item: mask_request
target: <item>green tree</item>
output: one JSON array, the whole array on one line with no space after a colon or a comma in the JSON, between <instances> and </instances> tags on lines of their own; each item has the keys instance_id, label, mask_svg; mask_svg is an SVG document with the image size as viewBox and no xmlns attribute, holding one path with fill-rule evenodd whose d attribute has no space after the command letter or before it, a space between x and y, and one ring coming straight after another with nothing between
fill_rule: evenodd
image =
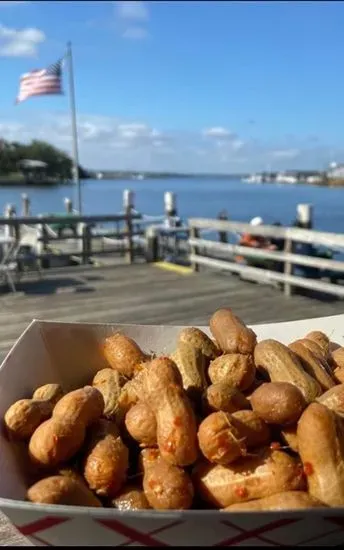
<instances>
[{"instance_id":1,"label":"green tree","mask_svg":"<svg viewBox=\"0 0 344 550\"><path fill-rule=\"evenodd\" d=\"M42 161L47 164L46 175L51 178L58 179L70 179L72 176L72 160L66 153L46 142L38 140L34 140L28 144L24 144L17 142L9 142L4 140L0 140L0 174L7 174L14 173L19 171L19 161L26 159ZM83 168L79 166L79 176L84 178L89 176Z\"/></svg>"}]
</instances>

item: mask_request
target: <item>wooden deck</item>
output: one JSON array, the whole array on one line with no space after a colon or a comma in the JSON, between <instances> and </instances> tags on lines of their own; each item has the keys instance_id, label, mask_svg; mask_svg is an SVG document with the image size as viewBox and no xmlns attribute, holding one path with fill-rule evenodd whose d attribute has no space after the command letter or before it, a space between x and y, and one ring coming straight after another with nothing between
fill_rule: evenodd
<instances>
[{"instance_id":1,"label":"wooden deck","mask_svg":"<svg viewBox=\"0 0 344 550\"><path fill-rule=\"evenodd\" d=\"M33 318L67 321L122 322L153 324L185 324L200 325L207 324L210 316L215 309L224 305L230 306L248 323L282 321L336 314L343 312L344 302L333 298L325 300L313 299L298 295L286 299L282 292L270 287L241 281L237 276L219 272L193 274L187 269L179 269L184 272L169 271L156 264L135 264L130 266L118 265L114 267L86 268L82 267L46 272L42 281L35 279L23 279L17 294L12 294L0 288L0 361L21 333Z\"/></svg>"}]
</instances>

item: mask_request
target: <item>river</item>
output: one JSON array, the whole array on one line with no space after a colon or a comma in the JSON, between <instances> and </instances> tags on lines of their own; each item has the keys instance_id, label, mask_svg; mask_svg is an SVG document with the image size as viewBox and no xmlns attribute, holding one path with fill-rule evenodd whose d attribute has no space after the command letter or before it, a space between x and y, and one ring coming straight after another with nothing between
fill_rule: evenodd
<instances>
[{"instance_id":1,"label":"river","mask_svg":"<svg viewBox=\"0 0 344 550\"><path fill-rule=\"evenodd\" d=\"M316 229L344 233L344 189L317 187L306 185L279 185L275 184L255 185L246 184L236 180L215 177L211 178L189 179L185 178L157 179L139 181L117 180L87 180L82 184L83 210L84 214L108 214L122 211L122 191L129 188L135 192L135 208L145 214L158 215L163 213L163 196L165 191L174 191L177 196L178 212L184 219L188 217L216 217L221 209L226 209L231 220L246 221L257 215L261 215L266 223L280 222L288 226L295 220L296 207L297 203L311 203L314 207L314 224ZM17 205L17 212L20 213L21 194L25 192L30 196L32 214L49 213L60 213L64 211L63 201L65 197L73 198L75 204L76 193L74 187L62 185L51 188L0 187L0 208L2 212L6 202Z\"/></svg>"}]
</instances>

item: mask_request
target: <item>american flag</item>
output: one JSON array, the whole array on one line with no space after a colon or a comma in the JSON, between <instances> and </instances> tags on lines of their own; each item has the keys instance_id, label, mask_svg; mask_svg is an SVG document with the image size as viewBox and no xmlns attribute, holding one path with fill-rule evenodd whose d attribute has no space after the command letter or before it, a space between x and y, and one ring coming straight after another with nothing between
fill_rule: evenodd
<instances>
[{"instance_id":1,"label":"american flag","mask_svg":"<svg viewBox=\"0 0 344 550\"><path fill-rule=\"evenodd\" d=\"M62 59L44 69L37 69L24 74L20 77L19 90L16 100L17 104L33 96L39 96L53 94L63 94L62 85L62 73L63 59Z\"/></svg>"}]
</instances>

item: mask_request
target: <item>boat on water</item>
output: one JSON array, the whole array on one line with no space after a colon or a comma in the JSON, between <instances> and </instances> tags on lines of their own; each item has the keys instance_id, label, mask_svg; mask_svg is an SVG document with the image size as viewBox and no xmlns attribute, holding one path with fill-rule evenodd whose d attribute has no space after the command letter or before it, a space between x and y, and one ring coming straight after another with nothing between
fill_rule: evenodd
<instances>
[{"instance_id":1,"label":"boat on water","mask_svg":"<svg viewBox=\"0 0 344 550\"><path fill-rule=\"evenodd\" d=\"M252 175L246 178L244 178L241 180L243 183L254 184L259 184L263 183L263 175L261 174L252 174Z\"/></svg>"}]
</instances>

